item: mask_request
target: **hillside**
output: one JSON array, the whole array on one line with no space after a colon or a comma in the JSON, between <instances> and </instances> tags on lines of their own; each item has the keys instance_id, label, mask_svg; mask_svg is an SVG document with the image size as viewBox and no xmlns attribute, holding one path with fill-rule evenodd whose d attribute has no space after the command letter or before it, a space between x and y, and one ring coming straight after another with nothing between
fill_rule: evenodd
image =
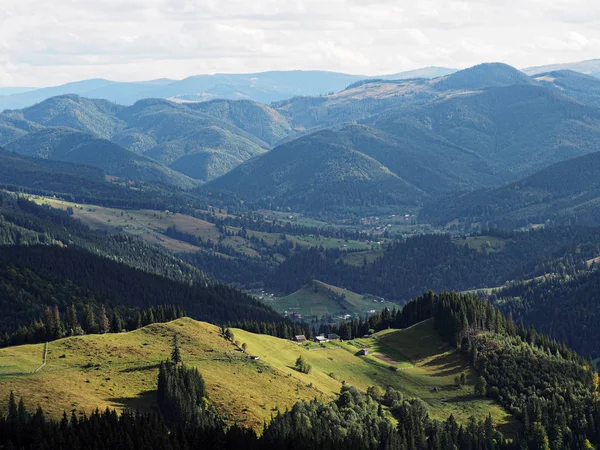
<instances>
[{"instance_id":1,"label":"hillside","mask_svg":"<svg viewBox=\"0 0 600 450\"><path fill-rule=\"evenodd\" d=\"M500 178L508 181L546 167L554 163L599 150L598 139L600 132L600 111L577 102L571 98L549 89L531 85L516 85L489 89L479 93L455 96L442 101L418 107L413 110L379 115L369 120L369 124L391 134L402 133L407 123L476 155Z\"/></svg>"},{"instance_id":2,"label":"hillside","mask_svg":"<svg viewBox=\"0 0 600 450\"><path fill-rule=\"evenodd\" d=\"M371 295L361 295L351 291L324 283L317 280L313 280L297 291L289 295L273 299L266 298L264 302L280 313L288 315L294 314L301 315L304 320L308 320L312 317L320 318L326 314L338 320L348 315L360 318L369 312L379 311L385 308L392 309L396 304L388 302Z\"/></svg>"},{"instance_id":3,"label":"hillside","mask_svg":"<svg viewBox=\"0 0 600 450\"><path fill-rule=\"evenodd\" d=\"M137 154L145 154L162 164L170 165L180 172L205 182L221 175L242 162L269 149L271 144L292 133L290 127L283 117L269 107L248 101L220 101L199 105L187 103L180 104L165 100L151 99L141 100L128 108L102 100L92 100L74 95L65 95L51 98L23 110L6 111L0 115L0 144L10 145L17 139L33 131L59 134L64 127L106 139ZM113 171L120 166L120 161L115 161Z\"/></svg>"},{"instance_id":4,"label":"hillside","mask_svg":"<svg viewBox=\"0 0 600 450\"><path fill-rule=\"evenodd\" d=\"M598 288L600 284L600 270L582 271L576 275L551 274L521 283L514 283L501 289L494 290L490 298L505 314L511 313L515 321L523 320L527 324L533 326L538 330L562 342L582 354L594 359L600 357L600 341L597 337L597 326L600 315L600 300Z\"/></svg>"},{"instance_id":5,"label":"hillside","mask_svg":"<svg viewBox=\"0 0 600 450\"><path fill-rule=\"evenodd\" d=\"M290 125L284 117L271 107L258 103L250 101L243 101L214 100L205 102L187 104L187 107L192 110L201 112L215 118L228 122L258 138L272 146L282 139L293 133Z\"/></svg>"},{"instance_id":6,"label":"hillside","mask_svg":"<svg viewBox=\"0 0 600 450\"><path fill-rule=\"evenodd\" d=\"M341 134L328 131L323 131L280 146L261 157L253 159L220 178L210 183L205 189L230 192L245 199L266 204L283 205L299 209L315 210L331 208L347 208L393 204L415 204L426 195L409 182L396 175L378 161L357 149Z\"/></svg>"},{"instance_id":7,"label":"hillside","mask_svg":"<svg viewBox=\"0 0 600 450\"><path fill-rule=\"evenodd\" d=\"M453 73L445 77L437 79L433 83L436 89L443 91L452 90L459 90L464 91L477 90L494 87L503 87L522 84L534 84L533 80L523 73L508 65L500 63L485 63Z\"/></svg>"},{"instance_id":8,"label":"hillside","mask_svg":"<svg viewBox=\"0 0 600 450\"><path fill-rule=\"evenodd\" d=\"M475 222L502 223L506 226L523 225L529 223L542 223L549 219L562 224L572 222L586 224L596 224L600 215L600 185L597 179L597 174L600 169L600 153L597 152L555 164L529 176L495 189L477 191L445 199L426 206L421 213L423 219L447 223L457 218L466 224Z\"/></svg>"},{"instance_id":9,"label":"hillside","mask_svg":"<svg viewBox=\"0 0 600 450\"><path fill-rule=\"evenodd\" d=\"M129 180L136 180L159 183L189 190L197 185L195 181L158 163L149 158L134 153L105 139L71 129L52 127L29 133L6 145L6 149L22 155L67 162L101 168L106 174Z\"/></svg>"},{"instance_id":10,"label":"hillside","mask_svg":"<svg viewBox=\"0 0 600 450\"><path fill-rule=\"evenodd\" d=\"M531 67L523 69L523 72L529 75L536 75L553 71L568 70L573 71L597 77L600 77L600 59L592 59L588 60L569 63L561 63L541 66Z\"/></svg>"},{"instance_id":11,"label":"hillside","mask_svg":"<svg viewBox=\"0 0 600 450\"><path fill-rule=\"evenodd\" d=\"M246 425L262 427L275 411L289 409L297 400L317 398L328 401L339 391L343 381L362 390L374 385L386 389L389 385L409 396L419 396L429 405L431 416L445 419L451 414L464 424L471 415L482 418L490 412L500 426L511 420L503 410L488 400L475 398L470 394L475 378L458 354L442 341L428 321L403 331L393 330L378 335L378 339L369 339L332 345L326 344L325 350L314 351L293 342L233 329L235 340L247 344L249 354L259 356L259 361L248 360L232 343L221 337L217 327L186 318L167 324L155 324L131 333L69 338L49 344L47 365L35 375L1 375L16 370L31 370L37 367L42 355L43 345L17 347L0 350L0 397L5 398L11 389L30 404L39 404L54 417L60 417L63 410L90 410L97 407L136 408L148 409L155 405L156 376L159 362L169 357L173 333L178 333L183 361L200 370L206 382L210 396L220 412ZM300 354L313 366L310 374L304 374L290 368ZM468 385L461 389L454 387L454 375L463 371L467 373ZM355 356L360 345L371 346L371 355L364 357ZM394 372L388 368L391 364L403 369Z\"/></svg>"},{"instance_id":12,"label":"hillside","mask_svg":"<svg viewBox=\"0 0 600 450\"><path fill-rule=\"evenodd\" d=\"M600 107L600 78L569 70L556 70L558 71L547 72L538 74L533 77L539 84L546 87L550 87L562 93L571 97L584 104L595 107Z\"/></svg>"}]
</instances>

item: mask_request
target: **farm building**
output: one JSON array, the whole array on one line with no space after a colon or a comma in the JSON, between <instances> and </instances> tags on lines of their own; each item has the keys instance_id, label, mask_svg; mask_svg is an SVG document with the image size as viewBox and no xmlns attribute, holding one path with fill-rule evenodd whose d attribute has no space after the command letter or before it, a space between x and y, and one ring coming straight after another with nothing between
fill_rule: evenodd
<instances>
[{"instance_id":1,"label":"farm building","mask_svg":"<svg viewBox=\"0 0 600 450\"><path fill-rule=\"evenodd\" d=\"M368 355L368 350L366 349L361 349L357 354L360 356L364 356Z\"/></svg>"},{"instance_id":2,"label":"farm building","mask_svg":"<svg viewBox=\"0 0 600 450\"><path fill-rule=\"evenodd\" d=\"M327 338L331 341L335 340L339 340L342 338L339 335L335 334L328 334Z\"/></svg>"},{"instance_id":3,"label":"farm building","mask_svg":"<svg viewBox=\"0 0 600 450\"><path fill-rule=\"evenodd\" d=\"M319 343L323 343L328 342L328 339L324 336L316 336L315 338L315 342Z\"/></svg>"},{"instance_id":4,"label":"farm building","mask_svg":"<svg viewBox=\"0 0 600 450\"><path fill-rule=\"evenodd\" d=\"M299 343L303 343L306 342L307 339L306 339L305 335L296 335L294 339L295 341Z\"/></svg>"},{"instance_id":5,"label":"farm building","mask_svg":"<svg viewBox=\"0 0 600 450\"><path fill-rule=\"evenodd\" d=\"M260 357L258 356L250 356L249 354L248 358L252 360L260 360Z\"/></svg>"}]
</instances>

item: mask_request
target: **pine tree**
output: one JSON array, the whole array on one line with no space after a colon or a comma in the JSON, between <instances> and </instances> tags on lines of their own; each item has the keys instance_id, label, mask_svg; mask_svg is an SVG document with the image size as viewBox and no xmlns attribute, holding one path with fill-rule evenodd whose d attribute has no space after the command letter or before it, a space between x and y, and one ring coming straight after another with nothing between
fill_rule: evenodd
<instances>
[{"instance_id":1,"label":"pine tree","mask_svg":"<svg viewBox=\"0 0 600 450\"><path fill-rule=\"evenodd\" d=\"M179 345L178 335L176 333L173 338L173 343L171 355L171 362L175 365L179 364L181 361L181 357Z\"/></svg>"},{"instance_id":2,"label":"pine tree","mask_svg":"<svg viewBox=\"0 0 600 450\"><path fill-rule=\"evenodd\" d=\"M113 314L111 324L111 332L114 333L120 333L123 329L123 321L117 311L114 311Z\"/></svg>"},{"instance_id":3,"label":"pine tree","mask_svg":"<svg viewBox=\"0 0 600 450\"><path fill-rule=\"evenodd\" d=\"M44 311L42 320L44 327L44 339L49 340L53 340L55 335L57 326L56 325L55 317L52 311L49 307L46 307Z\"/></svg>"},{"instance_id":4,"label":"pine tree","mask_svg":"<svg viewBox=\"0 0 600 450\"><path fill-rule=\"evenodd\" d=\"M82 329L83 327L84 332L89 334L97 332L97 326L94 313L92 307L87 302L84 306L83 311L81 323Z\"/></svg>"},{"instance_id":5,"label":"pine tree","mask_svg":"<svg viewBox=\"0 0 600 450\"><path fill-rule=\"evenodd\" d=\"M54 320L55 328L54 332L53 339L58 339L62 338L65 334L65 329L63 324L61 320L60 313L57 305L55 305L53 311Z\"/></svg>"},{"instance_id":6,"label":"pine tree","mask_svg":"<svg viewBox=\"0 0 600 450\"><path fill-rule=\"evenodd\" d=\"M77 317L77 314L75 306L72 302L71 304L67 309L65 313L65 324L66 332L70 335L76 335L77 331L80 327Z\"/></svg>"}]
</instances>

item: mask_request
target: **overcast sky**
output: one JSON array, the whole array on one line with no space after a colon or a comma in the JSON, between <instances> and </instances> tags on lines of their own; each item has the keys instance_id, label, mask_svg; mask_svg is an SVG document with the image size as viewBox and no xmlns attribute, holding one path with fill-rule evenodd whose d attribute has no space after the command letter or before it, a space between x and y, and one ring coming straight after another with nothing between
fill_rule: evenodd
<instances>
[{"instance_id":1,"label":"overcast sky","mask_svg":"<svg viewBox=\"0 0 600 450\"><path fill-rule=\"evenodd\" d=\"M355 0L2 0L0 11L0 86L48 86L81 79L99 77L120 80L141 80L165 77L179 79L194 74L224 72L251 72L278 69L321 69L369 75L398 72L432 65L462 68L486 61L502 61L520 68L551 63L575 61L600 57L600 0L381 0L377 1Z\"/></svg>"}]
</instances>

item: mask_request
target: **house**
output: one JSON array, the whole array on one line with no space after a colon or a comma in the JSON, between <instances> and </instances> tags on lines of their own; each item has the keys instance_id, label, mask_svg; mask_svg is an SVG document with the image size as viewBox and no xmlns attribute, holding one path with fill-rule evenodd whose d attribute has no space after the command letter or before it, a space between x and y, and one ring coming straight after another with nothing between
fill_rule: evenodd
<instances>
[{"instance_id":1,"label":"house","mask_svg":"<svg viewBox=\"0 0 600 450\"><path fill-rule=\"evenodd\" d=\"M315 342L319 343L323 343L328 342L328 339L324 336L316 336L315 338Z\"/></svg>"},{"instance_id":2,"label":"house","mask_svg":"<svg viewBox=\"0 0 600 450\"><path fill-rule=\"evenodd\" d=\"M361 349L357 354L360 356L364 356L368 355L368 350L366 349Z\"/></svg>"},{"instance_id":3,"label":"house","mask_svg":"<svg viewBox=\"0 0 600 450\"><path fill-rule=\"evenodd\" d=\"M335 334L328 334L327 339L331 341L335 340L339 340L342 338L339 335Z\"/></svg>"},{"instance_id":4,"label":"house","mask_svg":"<svg viewBox=\"0 0 600 450\"><path fill-rule=\"evenodd\" d=\"M303 343L306 342L307 339L306 339L305 335L296 335L294 339L295 341L299 343Z\"/></svg>"}]
</instances>

